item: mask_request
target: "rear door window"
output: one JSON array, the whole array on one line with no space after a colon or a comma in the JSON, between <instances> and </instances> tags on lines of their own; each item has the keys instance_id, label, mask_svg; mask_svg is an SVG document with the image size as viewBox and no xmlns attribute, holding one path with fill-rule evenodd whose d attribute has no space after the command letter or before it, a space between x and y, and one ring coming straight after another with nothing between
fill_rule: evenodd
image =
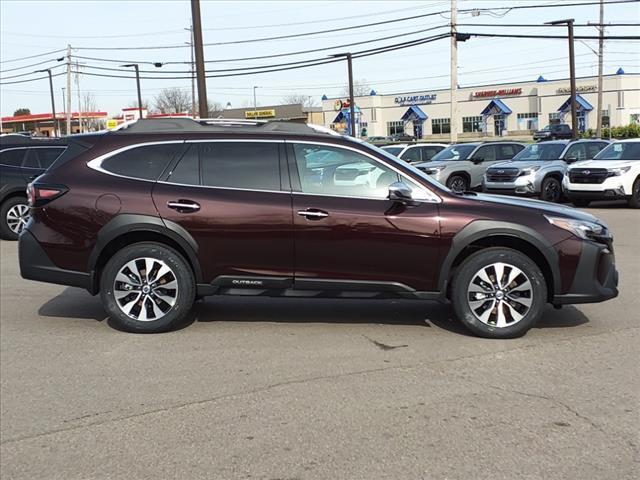
<instances>
[{"instance_id":1,"label":"rear door window","mask_svg":"<svg viewBox=\"0 0 640 480\"><path fill-rule=\"evenodd\" d=\"M17 167L21 167L22 165L25 154L28 150L24 148L18 149L8 149L0 152L0 164L8 166Z\"/></svg>"},{"instance_id":2,"label":"rear door window","mask_svg":"<svg viewBox=\"0 0 640 480\"><path fill-rule=\"evenodd\" d=\"M36 153L34 148L30 148L27 152L23 163L23 168L38 169L40 168L38 161L37 153Z\"/></svg>"},{"instance_id":3,"label":"rear door window","mask_svg":"<svg viewBox=\"0 0 640 480\"><path fill-rule=\"evenodd\" d=\"M183 156L169 174L168 182L173 183L187 185L200 185L200 163L199 158L198 145L194 144L189 146Z\"/></svg>"},{"instance_id":4,"label":"rear door window","mask_svg":"<svg viewBox=\"0 0 640 480\"><path fill-rule=\"evenodd\" d=\"M255 190L264 190L277 191L281 190L280 166L279 157L279 144L274 142L249 142L207 142L198 144L201 166L202 184L206 186Z\"/></svg>"},{"instance_id":5,"label":"rear door window","mask_svg":"<svg viewBox=\"0 0 640 480\"><path fill-rule=\"evenodd\" d=\"M162 173L174 157L183 147L183 142L178 143L171 143L139 146L116 154L102 161L101 168L106 171L114 174L137 179L150 180L156 180Z\"/></svg>"},{"instance_id":6,"label":"rear door window","mask_svg":"<svg viewBox=\"0 0 640 480\"><path fill-rule=\"evenodd\" d=\"M483 161L496 161L496 155L495 148L490 145L486 145L481 147L473 154L472 159L480 159Z\"/></svg>"},{"instance_id":7,"label":"rear door window","mask_svg":"<svg viewBox=\"0 0 640 480\"><path fill-rule=\"evenodd\" d=\"M497 146L498 152L497 160L505 160L512 159L516 154L520 150L523 148L518 149L516 145L510 144L505 145L501 145Z\"/></svg>"}]
</instances>

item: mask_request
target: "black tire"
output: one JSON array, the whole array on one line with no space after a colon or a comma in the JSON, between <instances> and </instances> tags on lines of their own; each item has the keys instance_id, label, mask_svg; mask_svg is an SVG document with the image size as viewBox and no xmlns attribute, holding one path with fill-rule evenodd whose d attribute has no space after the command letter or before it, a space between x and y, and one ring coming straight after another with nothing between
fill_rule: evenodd
<instances>
[{"instance_id":1,"label":"black tire","mask_svg":"<svg viewBox=\"0 0 640 480\"><path fill-rule=\"evenodd\" d=\"M12 215L21 207L28 209L27 199L24 197L11 197L4 202L0 207L0 236L2 239L14 241L18 240L20 231L24 228L25 223L20 223L19 219L17 224L13 223L14 228L19 229L15 232L10 225L9 214L11 211Z\"/></svg>"},{"instance_id":2,"label":"black tire","mask_svg":"<svg viewBox=\"0 0 640 480\"><path fill-rule=\"evenodd\" d=\"M576 207L581 208L585 208L589 206L591 202L590 200L577 198L578 199L571 199L571 203Z\"/></svg>"},{"instance_id":3,"label":"black tire","mask_svg":"<svg viewBox=\"0 0 640 480\"><path fill-rule=\"evenodd\" d=\"M101 299L104 307L110 317L111 323L115 328L125 331L137 333L158 333L180 328L186 321L194 302L196 292L194 275L189 265L179 253L164 245L153 243L138 243L123 248L110 258L101 275ZM127 289L126 282L116 282L116 278L123 269L131 280L129 287L134 289L126 296ZM151 267L147 273L144 259L149 259ZM125 270L127 264L133 265L133 270ZM173 286L175 281L176 289L163 287L162 285ZM164 267L168 268L170 272L162 274ZM142 290L144 286L148 286L146 295ZM130 315L124 312L124 308L128 308ZM116 294L120 296L118 301Z\"/></svg>"},{"instance_id":4,"label":"black tire","mask_svg":"<svg viewBox=\"0 0 640 480\"><path fill-rule=\"evenodd\" d=\"M562 195L562 187L560 181L556 178L552 177L548 177L543 180L539 199L553 203L557 203L561 201Z\"/></svg>"},{"instance_id":5,"label":"black tire","mask_svg":"<svg viewBox=\"0 0 640 480\"><path fill-rule=\"evenodd\" d=\"M469 189L469 181L464 175L454 174L449 177L446 182L446 186L453 191L457 192L468 191Z\"/></svg>"},{"instance_id":6,"label":"black tire","mask_svg":"<svg viewBox=\"0 0 640 480\"><path fill-rule=\"evenodd\" d=\"M632 196L628 199L628 203L629 207L634 208L640 208L640 177L635 180L632 189Z\"/></svg>"},{"instance_id":7,"label":"black tire","mask_svg":"<svg viewBox=\"0 0 640 480\"><path fill-rule=\"evenodd\" d=\"M470 256L460 265L455 274L452 283L451 298L455 315L472 333L485 338L515 338L523 335L538 322L547 301L547 289L545 279L539 267L528 257L518 251L507 248L496 247L482 250ZM487 278L493 281L497 275L493 264L507 264L507 268L503 267L503 278L511 283L504 288L504 283L497 289L492 286L488 290L473 281L479 278L478 274L486 268L494 273L493 277L487 273ZM495 290L494 299L475 297L477 289L487 293L491 289ZM506 320L504 326L498 326L498 309L502 309L502 318ZM510 275L518 273L513 267L520 270L524 277L519 274L510 279ZM499 298L507 298L502 302L498 301L498 291L502 292ZM488 310L488 318L481 320ZM477 303L472 309L471 302ZM526 306L526 301L530 301L530 306ZM469 287L476 291L470 292ZM512 308L508 303L517 307Z\"/></svg>"}]
</instances>

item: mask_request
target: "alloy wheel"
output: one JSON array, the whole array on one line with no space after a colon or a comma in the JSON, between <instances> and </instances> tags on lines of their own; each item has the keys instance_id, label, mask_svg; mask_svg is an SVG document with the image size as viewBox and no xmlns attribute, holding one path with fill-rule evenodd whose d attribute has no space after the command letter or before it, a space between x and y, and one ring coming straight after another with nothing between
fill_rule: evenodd
<instances>
[{"instance_id":1,"label":"alloy wheel","mask_svg":"<svg viewBox=\"0 0 640 480\"><path fill-rule=\"evenodd\" d=\"M560 191L559 184L554 181L550 181L545 184L544 193L544 199L550 202L554 202L554 203L558 201L560 197Z\"/></svg>"},{"instance_id":2,"label":"alloy wheel","mask_svg":"<svg viewBox=\"0 0 640 480\"><path fill-rule=\"evenodd\" d=\"M498 328L510 327L521 321L527 314L531 308L533 301L533 289L530 279L521 269L506 263L499 262L485 266L475 273L468 287L467 300L471 311L478 320L486 325Z\"/></svg>"},{"instance_id":3,"label":"alloy wheel","mask_svg":"<svg viewBox=\"0 0 640 480\"><path fill-rule=\"evenodd\" d=\"M165 316L174 306L178 297L178 284L176 275L173 271L164 261L146 257L132 260L125 264L119 271L115 278L113 289L115 300L120 310L128 316L139 321L155 321Z\"/></svg>"},{"instance_id":4,"label":"alloy wheel","mask_svg":"<svg viewBox=\"0 0 640 480\"><path fill-rule=\"evenodd\" d=\"M466 182L463 178L459 177L455 177L450 183L450 189L455 192L462 192L466 190L467 189Z\"/></svg>"},{"instance_id":5,"label":"alloy wheel","mask_svg":"<svg viewBox=\"0 0 640 480\"><path fill-rule=\"evenodd\" d=\"M12 232L16 234L20 234L28 222L29 216L29 209L28 205L24 204L15 205L7 211L6 222L9 228Z\"/></svg>"}]
</instances>

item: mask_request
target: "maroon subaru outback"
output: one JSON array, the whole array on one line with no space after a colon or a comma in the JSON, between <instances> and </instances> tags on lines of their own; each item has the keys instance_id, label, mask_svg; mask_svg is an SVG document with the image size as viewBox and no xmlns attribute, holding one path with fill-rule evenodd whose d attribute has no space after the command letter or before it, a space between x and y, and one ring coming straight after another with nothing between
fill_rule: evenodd
<instances>
[{"instance_id":1,"label":"maroon subaru outback","mask_svg":"<svg viewBox=\"0 0 640 480\"><path fill-rule=\"evenodd\" d=\"M416 169L380 149L319 127L283 122L253 123L165 119L140 121L120 131L71 137L66 152L28 187L32 218L20 238L20 265L23 278L79 287L100 295L105 309L118 328L134 332L162 332L185 325L195 299L210 295L264 295L292 297L396 298L450 301L457 317L477 336L507 338L522 335L538 321L547 303L557 305L605 301L618 295L611 233L605 224L593 216L574 209L538 201L483 195L471 192L454 193Z\"/></svg>"}]
</instances>

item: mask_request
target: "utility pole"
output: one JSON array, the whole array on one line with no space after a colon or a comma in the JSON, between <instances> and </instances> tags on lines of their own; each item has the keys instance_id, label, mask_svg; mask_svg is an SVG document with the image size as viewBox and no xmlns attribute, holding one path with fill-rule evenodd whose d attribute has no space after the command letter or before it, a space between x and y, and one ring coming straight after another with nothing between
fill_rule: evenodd
<instances>
[{"instance_id":1,"label":"utility pole","mask_svg":"<svg viewBox=\"0 0 640 480\"><path fill-rule=\"evenodd\" d=\"M139 119L143 119L143 108L141 96L140 78L139 71L139 64L125 64L120 66L128 68L134 67L135 71L136 78L137 92L138 101ZM159 62L156 66L161 65Z\"/></svg>"},{"instance_id":2,"label":"utility pole","mask_svg":"<svg viewBox=\"0 0 640 480\"><path fill-rule=\"evenodd\" d=\"M450 71L450 98L450 143L452 144L457 143L458 137L458 125L457 121L458 115L457 90L457 24L457 0L451 0L451 48Z\"/></svg>"},{"instance_id":3,"label":"utility pole","mask_svg":"<svg viewBox=\"0 0 640 480\"><path fill-rule=\"evenodd\" d=\"M190 46L191 60L191 87L192 105L191 112L193 117L196 118L195 90L195 71L194 52L193 29L193 25L187 29L190 33L190 42L185 42Z\"/></svg>"},{"instance_id":4,"label":"utility pole","mask_svg":"<svg viewBox=\"0 0 640 480\"><path fill-rule=\"evenodd\" d=\"M77 87L78 109L78 119L79 133L83 133L82 120L82 104L81 100L80 83L79 85L80 80L79 63L80 62L76 61L76 83Z\"/></svg>"},{"instance_id":5,"label":"utility pole","mask_svg":"<svg viewBox=\"0 0 640 480\"><path fill-rule=\"evenodd\" d=\"M603 120L602 116L603 104L603 66L604 44L604 4L603 0L600 0L599 13L599 38L598 61L598 82L597 105L597 116L596 137L601 139L602 133L602 126Z\"/></svg>"},{"instance_id":6,"label":"utility pole","mask_svg":"<svg viewBox=\"0 0 640 480\"><path fill-rule=\"evenodd\" d=\"M253 94L254 112L254 118L257 118L257 113L256 115L257 109L257 99L256 92L257 88L260 88L257 86L253 86Z\"/></svg>"},{"instance_id":7,"label":"utility pole","mask_svg":"<svg viewBox=\"0 0 640 480\"><path fill-rule=\"evenodd\" d=\"M72 132L71 129L71 45L68 45L67 50L67 86L66 88L67 92L67 96L65 108L66 112L66 134L70 136Z\"/></svg>"},{"instance_id":8,"label":"utility pole","mask_svg":"<svg viewBox=\"0 0 640 480\"><path fill-rule=\"evenodd\" d=\"M568 29L569 53L570 81L571 99L570 97L571 106L572 128L572 138L574 139L578 138L577 103L575 65L574 42L574 19L565 19L551 22L545 22L545 24L552 25L567 25Z\"/></svg>"},{"instance_id":9,"label":"utility pole","mask_svg":"<svg viewBox=\"0 0 640 480\"><path fill-rule=\"evenodd\" d=\"M200 0L191 0L193 39L195 54L196 70L197 76L198 92L199 114L200 118L208 118L208 105L206 87L203 44L200 8Z\"/></svg>"},{"instance_id":10,"label":"utility pole","mask_svg":"<svg viewBox=\"0 0 640 480\"><path fill-rule=\"evenodd\" d=\"M350 134L352 137L356 137L356 126L354 93L352 61L352 55L349 51L348 53L343 53L330 55L330 57L338 58L343 57L347 59L348 69L349 100L350 122Z\"/></svg>"},{"instance_id":11,"label":"utility pole","mask_svg":"<svg viewBox=\"0 0 640 480\"><path fill-rule=\"evenodd\" d=\"M37 73L41 73L48 72L50 91L51 101L52 115L54 134L54 136L58 136L59 132L59 128L56 116L55 105L54 92L53 87L52 74L51 69L46 69L42 70L38 70Z\"/></svg>"}]
</instances>

